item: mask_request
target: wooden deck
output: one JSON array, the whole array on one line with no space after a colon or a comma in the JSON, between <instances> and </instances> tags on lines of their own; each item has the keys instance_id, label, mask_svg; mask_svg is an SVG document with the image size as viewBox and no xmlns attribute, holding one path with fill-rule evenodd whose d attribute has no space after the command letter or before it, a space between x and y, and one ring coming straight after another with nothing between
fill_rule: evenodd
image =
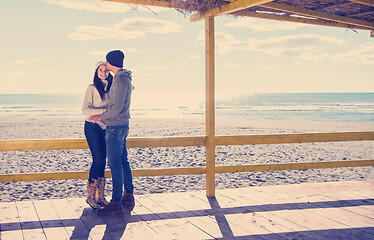
<instances>
[{"instance_id":1,"label":"wooden deck","mask_svg":"<svg viewBox=\"0 0 374 240\"><path fill-rule=\"evenodd\" d=\"M142 195L136 196L136 206L132 211L125 209L124 214L99 217L88 206L83 198L59 199L10 202L0 202L0 240L17 239L151 239L285 239L374 239L374 180L356 182L312 183L216 190L216 198L207 198L204 191Z\"/></svg>"}]
</instances>

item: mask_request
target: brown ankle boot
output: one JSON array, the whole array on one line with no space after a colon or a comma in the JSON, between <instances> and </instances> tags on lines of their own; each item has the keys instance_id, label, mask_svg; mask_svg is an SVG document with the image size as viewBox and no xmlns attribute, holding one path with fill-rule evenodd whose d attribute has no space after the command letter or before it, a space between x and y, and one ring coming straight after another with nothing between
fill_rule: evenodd
<instances>
[{"instance_id":1,"label":"brown ankle boot","mask_svg":"<svg viewBox=\"0 0 374 240\"><path fill-rule=\"evenodd\" d=\"M91 208L95 210L99 208L101 206L97 204L95 200L95 196L97 189L97 180L93 179L93 182L90 182L90 179L87 185L87 196L86 201L90 206Z\"/></svg>"},{"instance_id":2,"label":"brown ankle boot","mask_svg":"<svg viewBox=\"0 0 374 240\"><path fill-rule=\"evenodd\" d=\"M130 206L134 206L135 205L135 201L133 193L128 193L125 191L121 199L122 205Z\"/></svg>"},{"instance_id":3,"label":"brown ankle boot","mask_svg":"<svg viewBox=\"0 0 374 240\"><path fill-rule=\"evenodd\" d=\"M97 185L97 189L95 198L97 203L102 206L105 206L109 204L109 203L105 198L105 184L106 178L104 177L102 178L98 178Z\"/></svg>"},{"instance_id":4,"label":"brown ankle boot","mask_svg":"<svg viewBox=\"0 0 374 240\"><path fill-rule=\"evenodd\" d=\"M123 212L122 205L121 201L114 201L114 199L112 199L107 206L98 209L97 212L98 215L102 215L117 214L122 214Z\"/></svg>"}]
</instances>

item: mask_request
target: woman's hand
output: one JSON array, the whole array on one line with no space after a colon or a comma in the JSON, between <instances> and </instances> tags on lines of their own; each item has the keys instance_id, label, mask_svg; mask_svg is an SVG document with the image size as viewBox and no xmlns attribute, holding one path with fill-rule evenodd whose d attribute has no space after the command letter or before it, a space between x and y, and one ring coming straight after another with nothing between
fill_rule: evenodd
<instances>
[{"instance_id":1,"label":"woman's hand","mask_svg":"<svg viewBox=\"0 0 374 240\"><path fill-rule=\"evenodd\" d=\"M101 121L100 115L96 115L89 117L89 121L93 121L93 123L95 123Z\"/></svg>"}]
</instances>

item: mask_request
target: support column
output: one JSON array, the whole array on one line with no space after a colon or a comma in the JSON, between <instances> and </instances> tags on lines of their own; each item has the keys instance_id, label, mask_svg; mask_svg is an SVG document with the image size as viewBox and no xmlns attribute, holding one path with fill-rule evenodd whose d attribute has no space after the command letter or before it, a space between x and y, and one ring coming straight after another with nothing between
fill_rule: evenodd
<instances>
[{"instance_id":1,"label":"support column","mask_svg":"<svg viewBox=\"0 0 374 240\"><path fill-rule=\"evenodd\" d=\"M207 139L206 146L206 195L209 197L215 197L215 56L214 52L215 48L214 43L214 17L205 17L205 67L206 101L206 135Z\"/></svg>"}]
</instances>

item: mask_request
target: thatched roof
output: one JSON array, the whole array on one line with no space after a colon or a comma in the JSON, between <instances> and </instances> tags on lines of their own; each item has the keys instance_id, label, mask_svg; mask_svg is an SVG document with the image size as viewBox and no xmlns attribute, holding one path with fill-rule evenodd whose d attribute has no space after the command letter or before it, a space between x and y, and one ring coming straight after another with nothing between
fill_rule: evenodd
<instances>
[{"instance_id":1,"label":"thatched roof","mask_svg":"<svg viewBox=\"0 0 374 240\"><path fill-rule=\"evenodd\" d=\"M374 31L374 0L105 0L111 1L152 6L158 6L174 8L185 13L191 14L191 21L196 21L204 19L205 17L226 14L237 16L243 16L279 20L283 21L298 22L309 24L322 25L358 29L362 29Z\"/></svg>"}]
</instances>

